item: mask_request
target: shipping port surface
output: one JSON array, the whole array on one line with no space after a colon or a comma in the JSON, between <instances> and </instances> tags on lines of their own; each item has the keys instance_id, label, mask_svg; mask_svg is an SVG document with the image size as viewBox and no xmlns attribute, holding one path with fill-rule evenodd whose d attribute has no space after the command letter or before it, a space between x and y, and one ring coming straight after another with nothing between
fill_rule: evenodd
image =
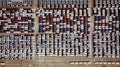
<instances>
[{"instance_id":1,"label":"shipping port surface","mask_svg":"<svg viewBox=\"0 0 120 67\"><path fill-rule=\"evenodd\" d=\"M120 13L120 0L0 0L0 67L120 67Z\"/></svg>"}]
</instances>

